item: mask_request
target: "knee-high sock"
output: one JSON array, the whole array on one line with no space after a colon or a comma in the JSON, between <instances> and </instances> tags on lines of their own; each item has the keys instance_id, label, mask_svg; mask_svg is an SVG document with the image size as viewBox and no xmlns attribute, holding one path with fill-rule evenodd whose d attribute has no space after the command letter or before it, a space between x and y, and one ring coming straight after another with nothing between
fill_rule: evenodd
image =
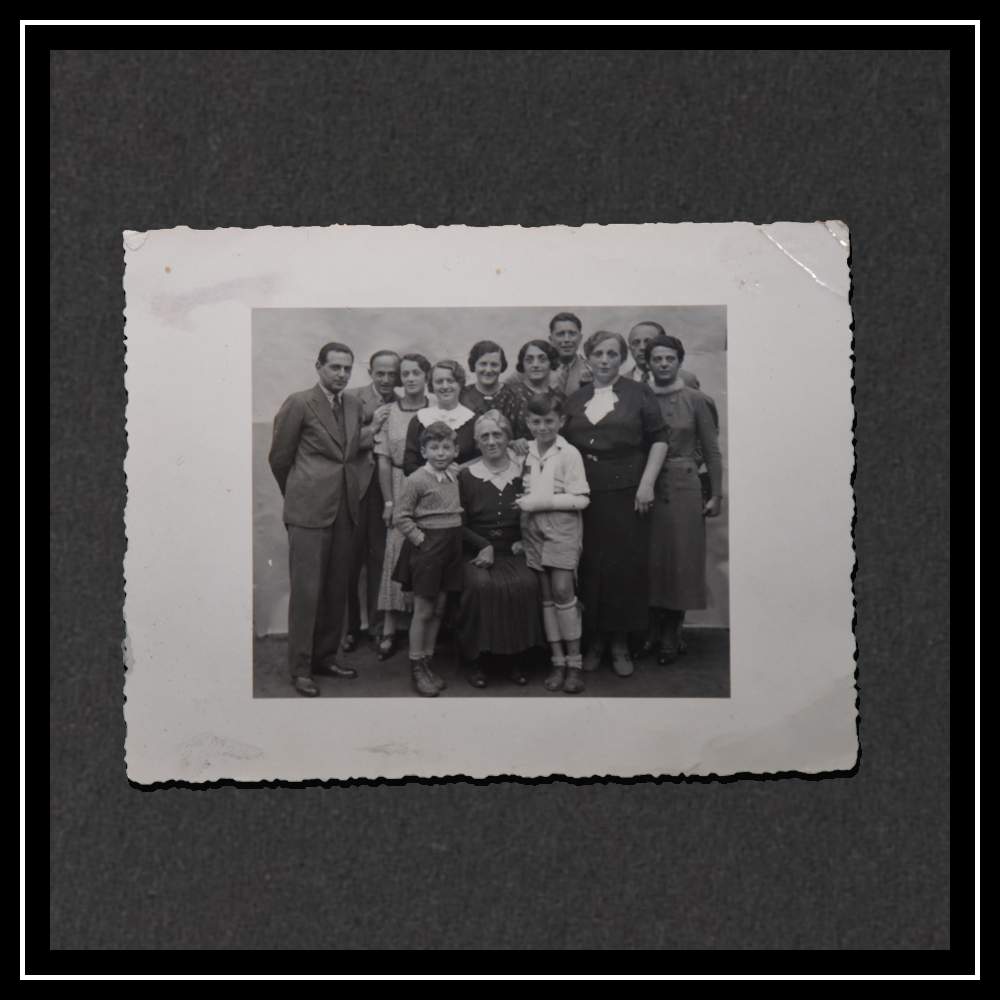
<instances>
[{"instance_id":1,"label":"knee-high sock","mask_svg":"<svg viewBox=\"0 0 1000 1000\"><path fill-rule=\"evenodd\" d=\"M560 627L556 606L551 602L543 602L542 607L543 625L546 638L548 642L559 642L562 637Z\"/></svg>"},{"instance_id":2,"label":"knee-high sock","mask_svg":"<svg viewBox=\"0 0 1000 1000\"><path fill-rule=\"evenodd\" d=\"M576 599L565 605L555 604L555 612L562 640L577 640L581 638L582 630L581 618Z\"/></svg>"}]
</instances>

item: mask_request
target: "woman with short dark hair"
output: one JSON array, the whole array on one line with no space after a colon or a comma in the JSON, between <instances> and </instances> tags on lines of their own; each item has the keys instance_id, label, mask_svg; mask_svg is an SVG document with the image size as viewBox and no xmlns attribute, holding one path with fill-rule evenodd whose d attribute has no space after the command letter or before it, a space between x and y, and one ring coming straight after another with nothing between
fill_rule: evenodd
<instances>
[{"instance_id":1,"label":"woman with short dark hair","mask_svg":"<svg viewBox=\"0 0 1000 1000\"><path fill-rule=\"evenodd\" d=\"M539 395L551 398L565 399L565 394L552 386L552 373L560 367L559 351L550 343L540 338L526 342L519 350L515 368L520 378L513 378L507 383L512 389L520 394L524 405L532 398Z\"/></svg>"},{"instance_id":2,"label":"woman with short dark hair","mask_svg":"<svg viewBox=\"0 0 1000 1000\"><path fill-rule=\"evenodd\" d=\"M716 422L708 396L684 382L680 375L686 352L680 339L666 334L655 337L646 348L646 363L653 380L651 388L670 434L670 452L657 479L652 517L649 569L650 577L651 643L658 648L658 662L665 665L674 661L681 649L680 633L686 611L707 607L706 568L706 518L717 517L722 503L722 465ZM703 457L708 469L709 496L703 497L698 461Z\"/></svg>"},{"instance_id":3,"label":"woman with short dark hair","mask_svg":"<svg viewBox=\"0 0 1000 1000\"><path fill-rule=\"evenodd\" d=\"M584 608L584 627L588 642L583 669L596 670L609 646L615 673L628 677L634 670L627 643L629 632L643 632L647 629L649 512L653 505L655 483L667 453L668 431L652 392L645 385L620 377L620 367L628 356L628 345L620 334L598 330L585 344L585 355L594 379L567 399L562 436L582 453L592 500L583 515L583 550L580 566L579 598Z\"/></svg>"},{"instance_id":4,"label":"woman with short dark hair","mask_svg":"<svg viewBox=\"0 0 1000 1000\"><path fill-rule=\"evenodd\" d=\"M527 432L523 418L523 402L520 394L511 388L510 383L501 383L499 376L509 368L506 355L501 346L490 340L482 340L474 344L470 351L468 362L475 381L463 389L460 397L462 404L478 415L492 409L499 410L510 422L515 440L524 440L526 449Z\"/></svg>"}]
</instances>

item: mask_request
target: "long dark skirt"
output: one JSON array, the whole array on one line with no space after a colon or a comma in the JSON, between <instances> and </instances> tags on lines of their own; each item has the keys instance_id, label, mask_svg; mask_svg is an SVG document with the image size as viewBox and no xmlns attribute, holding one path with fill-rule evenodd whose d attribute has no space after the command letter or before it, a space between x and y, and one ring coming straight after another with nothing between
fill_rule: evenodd
<instances>
[{"instance_id":1,"label":"long dark skirt","mask_svg":"<svg viewBox=\"0 0 1000 1000\"><path fill-rule=\"evenodd\" d=\"M579 597L583 604L583 625L588 634L611 632L642 632L647 628L649 515L641 516L634 510L636 488L593 493L588 508L584 511L583 550L579 570Z\"/></svg>"},{"instance_id":2,"label":"long dark skirt","mask_svg":"<svg viewBox=\"0 0 1000 1000\"><path fill-rule=\"evenodd\" d=\"M479 568L466 561L464 568L464 582L455 619L455 631L460 654L467 660L473 660L483 653L506 655L519 653L544 643L541 618L541 597L537 574L528 568L524 557L498 553L490 569Z\"/></svg>"}]
</instances>

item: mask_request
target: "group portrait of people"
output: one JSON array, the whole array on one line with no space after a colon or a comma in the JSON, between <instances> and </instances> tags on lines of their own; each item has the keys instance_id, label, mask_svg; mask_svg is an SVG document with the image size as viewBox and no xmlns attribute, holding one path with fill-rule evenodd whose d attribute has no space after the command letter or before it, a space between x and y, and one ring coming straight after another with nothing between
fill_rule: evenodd
<instances>
[{"instance_id":1,"label":"group portrait of people","mask_svg":"<svg viewBox=\"0 0 1000 1000\"><path fill-rule=\"evenodd\" d=\"M348 343L326 342L315 357L316 385L287 397L274 419L269 463L282 496L289 554L288 658L292 686L303 697L320 695L315 677L356 678L347 656L364 642L373 642L380 662L407 653L410 685L417 696L434 697L446 688L437 648L442 625L451 633L465 680L477 689L491 683L486 664L502 656L516 684L529 684L524 653L547 649L546 690L574 695L586 689L586 673L606 668L622 679L633 674L635 658L652 657L665 667L686 652L682 630L686 611L706 608L706 519L718 517L723 502L718 410L685 366L685 344L653 319L637 323L626 333L598 329L587 336L577 315L561 311L511 358L492 340L477 340L461 360L377 349L368 358L369 383L348 389L357 359Z\"/></svg>"}]
</instances>

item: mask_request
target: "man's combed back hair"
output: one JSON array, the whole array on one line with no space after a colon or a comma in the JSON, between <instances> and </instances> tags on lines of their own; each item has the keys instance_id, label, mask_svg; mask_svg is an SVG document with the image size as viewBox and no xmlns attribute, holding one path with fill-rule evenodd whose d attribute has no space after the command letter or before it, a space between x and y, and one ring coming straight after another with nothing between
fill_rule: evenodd
<instances>
[{"instance_id":1,"label":"man's combed back hair","mask_svg":"<svg viewBox=\"0 0 1000 1000\"><path fill-rule=\"evenodd\" d=\"M549 324L550 334L557 323L565 321L574 323L579 331L582 331L582 323L576 315L570 312L561 312L552 317Z\"/></svg>"},{"instance_id":2,"label":"man's combed back hair","mask_svg":"<svg viewBox=\"0 0 1000 1000\"><path fill-rule=\"evenodd\" d=\"M401 359L399 354L395 351L388 349L380 349L373 353L370 358L369 364L369 368L373 368L377 359L381 357L390 357L396 360L398 364Z\"/></svg>"},{"instance_id":3,"label":"man's combed back hair","mask_svg":"<svg viewBox=\"0 0 1000 1000\"><path fill-rule=\"evenodd\" d=\"M322 346L318 355L317 363L320 365L326 364L327 355L332 352L345 353L351 357L353 365L354 357L354 351L348 346L339 342L330 342Z\"/></svg>"}]
</instances>

